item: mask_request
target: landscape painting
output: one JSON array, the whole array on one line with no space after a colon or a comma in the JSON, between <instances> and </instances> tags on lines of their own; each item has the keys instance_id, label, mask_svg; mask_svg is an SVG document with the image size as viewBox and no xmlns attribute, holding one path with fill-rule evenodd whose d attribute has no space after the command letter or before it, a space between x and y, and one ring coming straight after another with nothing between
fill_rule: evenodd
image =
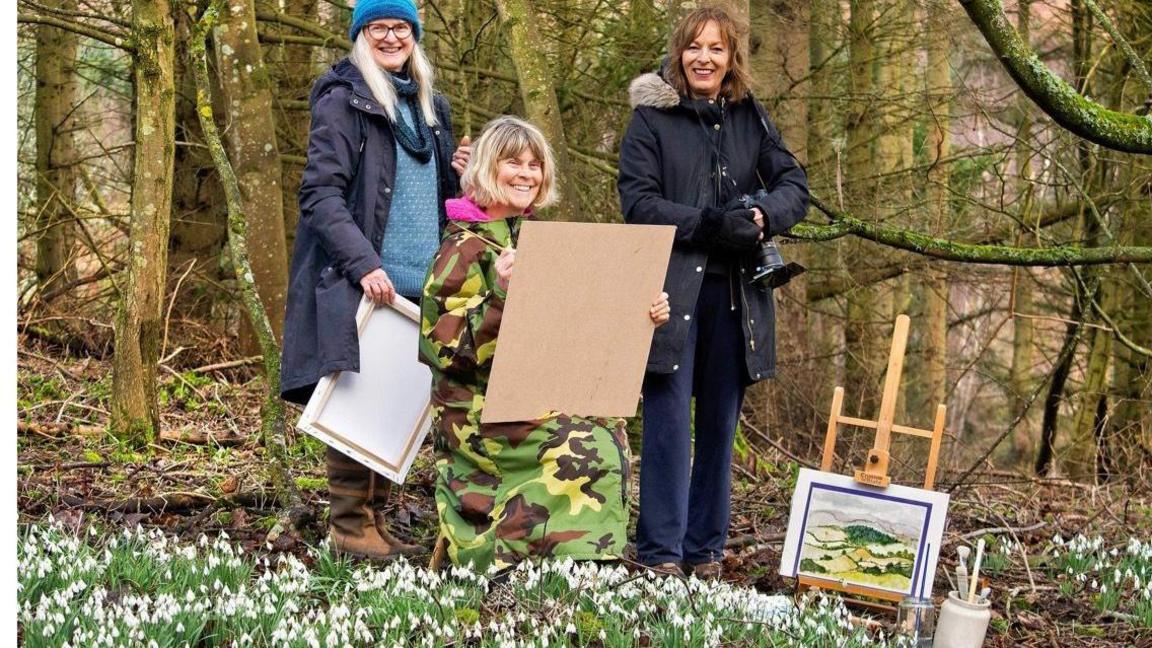
<instances>
[{"instance_id":1,"label":"landscape painting","mask_svg":"<svg viewBox=\"0 0 1152 648\"><path fill-rule=\"evenodd\" d=\"M846 476L803 470L793 497L788 536L780 573L789 576L803 576L902 595L930 593L943 527L948 497L941 493L899 486L882 489L860 484Z\"/></svg>"}]
</instances>

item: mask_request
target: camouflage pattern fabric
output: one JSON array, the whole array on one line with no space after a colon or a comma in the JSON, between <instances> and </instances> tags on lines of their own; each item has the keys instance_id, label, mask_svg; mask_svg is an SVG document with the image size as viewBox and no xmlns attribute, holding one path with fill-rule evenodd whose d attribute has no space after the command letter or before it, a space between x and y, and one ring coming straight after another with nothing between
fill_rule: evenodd
<instances>
[{"instance_id":1,"label":"camouflage pattern fabric","mask_svg":"<svg viewBox=\"0 0 1152 648\"><path fill-rule=\"evenodd\" d=\"M457 565L471 564L477 570L509 567L530 556L609 560L624 554L628 505L628 451L623 420L596 420L557 414L538 420L493 424L480 424L485 392L496 347L506 293L496 283L495 262L502 247L513 244L519 225L518 219L483 222L452 222L425 282L422 310L421 360L432 368L434 376L432 400L437 468L436 500L442 537L448 539L448 556Z\"/></svg>"}]
</instances>

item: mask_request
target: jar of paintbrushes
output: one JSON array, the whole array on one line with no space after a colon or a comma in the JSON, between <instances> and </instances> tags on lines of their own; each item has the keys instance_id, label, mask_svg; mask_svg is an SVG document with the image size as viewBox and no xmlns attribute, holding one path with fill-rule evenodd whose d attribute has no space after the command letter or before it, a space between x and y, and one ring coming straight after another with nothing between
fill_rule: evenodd
<instances>
[{"instance_id":1,"label":"jar of paintbrushes","mask_svg":"<svg viewBox=\"0 0 1152 648\"><path fill-rule=\"evenodd\" d=\"M957 568L958 590L951 591L941 608L933 644L935 648L980 648L983 644L991 617L990 600L990 588L985 588L978 593L979 574L985 546L982 538L978 543L973 568L969 576L967 572L967 551L960 551L960 563Z\"/></svg>"}]
</instances>

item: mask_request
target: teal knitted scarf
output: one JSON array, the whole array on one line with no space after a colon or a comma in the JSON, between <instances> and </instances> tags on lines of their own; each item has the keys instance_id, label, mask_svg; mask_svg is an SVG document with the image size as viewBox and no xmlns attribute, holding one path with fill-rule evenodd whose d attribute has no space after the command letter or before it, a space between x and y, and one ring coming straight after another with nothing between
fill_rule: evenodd
<instances>
[{"instance_id":1,"label":"teal knitted scarf","mask_svg":"<svg viewBox=\"0 0 1152 648\"><path fill-rule=\"evenodd\" d=\"M433 152L433 140L431 130L427 124L418 101L419 85L411 78L393 74L389 74L399 99L407 102L415 124L411 126L405 122L403 114L397 110L394 128L396 140L406 151L422 164L426 163L431 159Z\"/></svg>"}]
</instances>

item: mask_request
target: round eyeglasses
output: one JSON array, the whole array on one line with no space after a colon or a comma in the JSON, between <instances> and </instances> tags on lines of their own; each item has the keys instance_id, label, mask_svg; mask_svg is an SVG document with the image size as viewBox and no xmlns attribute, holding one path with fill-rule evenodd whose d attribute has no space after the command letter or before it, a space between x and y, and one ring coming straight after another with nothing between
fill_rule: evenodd
<instances>
[{"instance_id":1,"label":"round eyeglasses","mask_svg":"<svg viewBox=\"0 0 1152 648\"><path fill-rule=\"evenodd\" d=\"M372 39L380 40L385 39L390 31L398 40L403 40L412 35L412 26L406 22L401 22L391 26L379 23L367 25L364 29Z\"/></svg>"}]
</instances>

